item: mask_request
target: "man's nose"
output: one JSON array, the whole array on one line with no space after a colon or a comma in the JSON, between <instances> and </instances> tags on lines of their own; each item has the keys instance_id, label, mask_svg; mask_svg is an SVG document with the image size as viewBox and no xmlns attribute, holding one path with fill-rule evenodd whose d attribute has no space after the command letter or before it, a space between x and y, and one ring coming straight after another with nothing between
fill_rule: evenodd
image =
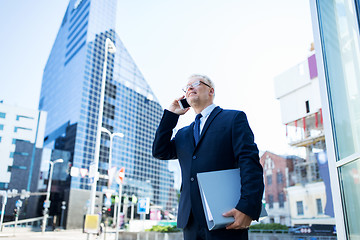
<instances>
[{"instance_id":1,"label":"man's nose","mask_svg":"<svg viewBox=\"0 0 360 240\"><path fill-rule=\"evenodd\" d=\"M193 89L195 88L191 85L189 85L188 88L188 90Z\"/></svg>"}]
</instances>

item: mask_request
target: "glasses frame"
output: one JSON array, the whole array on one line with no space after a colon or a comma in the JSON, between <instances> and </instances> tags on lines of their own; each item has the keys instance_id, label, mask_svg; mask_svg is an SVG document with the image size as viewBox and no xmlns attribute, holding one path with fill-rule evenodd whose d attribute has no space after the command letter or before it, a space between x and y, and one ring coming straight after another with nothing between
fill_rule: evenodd
<instances>
[{"instance_id":1,"label":"glasses frame","mask_svg":"<svg viewBox=\"0 0 360 240\"><path fill-rule=\"evenodd\" d=\"M190 88L194 88L200 85L201 83L205 85L210 88L212 88L210 85L200 80L197 81L191 84L185 86L181 89L186 93L189 89Z\"/></svg>"}]
</instances>

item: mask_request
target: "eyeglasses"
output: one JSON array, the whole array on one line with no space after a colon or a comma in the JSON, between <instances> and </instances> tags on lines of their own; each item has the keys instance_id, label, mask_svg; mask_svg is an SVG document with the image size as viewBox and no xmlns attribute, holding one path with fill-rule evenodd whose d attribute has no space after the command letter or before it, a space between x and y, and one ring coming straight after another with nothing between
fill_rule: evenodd
<instances>
[{"instance_id":1,"label":"eyeglasses","mask_svg":"<svg viewBox=\"0 0 360 240\"><path fill-rule=\"evenodd\" d=\"M181 89L186 93L187 92L189 88L194 88L200 85L201 83L205 85L210 88L211 88L211 86L207 84L206 83L199 80L200 81L197 81L191 84L187 85Z\"/></svg>"}]
</instances>

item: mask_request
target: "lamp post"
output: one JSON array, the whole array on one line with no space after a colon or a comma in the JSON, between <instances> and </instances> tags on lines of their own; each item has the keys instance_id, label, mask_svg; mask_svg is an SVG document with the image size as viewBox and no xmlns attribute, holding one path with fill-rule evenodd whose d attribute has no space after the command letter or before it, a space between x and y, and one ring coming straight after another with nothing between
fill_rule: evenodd
<instances>
[{"instance_id":1,"label":"lamp post","mask_svg":"<svg viewBox=\"0 0 360 240\"><path fill-rule=\"evenodd\" d=\"M47 221L48 213L48 208L50 207L50 203L49 199L50 197L50 193L52 181L53 172L53 168L56 163L63 163L63 159L58 159L54 161L50 161L50 173L48 182L47 189L46 199L44 203L44 215L42 227L42 233L46 232L45 231Z\"/></svg>"},{"instance_id":2,"label":"lamp post","mask_svg":"<svg viewBox=\"0 0 360 240\"><path fill-rule=\"evenodd\" d=\"M7 202L8 194L5 190L1 195L2 195L2 209L0 221L0 232L4 231L3 230L3 222L5 210L6 204Z\"/></svg>"},{"instance_id":3,"label":"lamp post","mask_svg":"<svg viewBox=\"0 0 360 240\"><path fill-rule=\"evenodd\" d=\"M98 173L99 155L100 149L101 133L102 123L103 113L103 109L105 93L106 76L107 68L107 62L108 52L113 53L115 53L116 49L114 43L108 38L106 38L105 45L104 61L101 88L98 119L97 130L96 139L95 150L94 163L94 167L93 171L95 174L92 184L91 188L90 203L90 214L94 214L95 206L95 202Z\"/></svg>"},{"instance_id":4,"label":"lamp post","mask_svg":"<svg viewBox=\"0 0 360 240\"><path fill-rule=\"evenodd\" d=\"M108 189L110 189L111 183L110 178L111 173L110 173L112 165L112 150L113 138L116 136L123 138L124 136L124 134L122 133L112 133L107 129L103 127L102 126L101 131L107 133L109 135L110 139L109 155L108 172L109 177L108 182ZM117 219L116 218L116 211L114 210L113 216L113 220ZM116 207L116 204L115 205Z\"/></svg>"},{"instance_id":5,"label":"lamp post","mask_svg":"<svg viewBox=\"0 0 360 240\"><path fill-rule=\"evenodd\" d=\"M102 126L101 131L107 133L109 135L110 139L109 155L108 172L111 170L112 164L112 149L113 139L116 135L117 136L121 138L125 137L123 133L118 133L116 132L112 133L107 129L103 127ZM110 179L109 177L108 186L109 188L110 186Z\"/></svg>"}]
</instances>

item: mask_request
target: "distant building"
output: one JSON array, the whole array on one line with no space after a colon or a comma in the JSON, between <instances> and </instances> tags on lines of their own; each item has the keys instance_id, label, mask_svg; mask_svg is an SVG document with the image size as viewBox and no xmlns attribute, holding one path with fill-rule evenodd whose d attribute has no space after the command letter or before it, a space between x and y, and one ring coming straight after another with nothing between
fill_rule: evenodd
<instances>
[{"instance_id":1,"label":"distant building","mask_svg":"<svg viewBox=\"0 0 360 240\"><path fill-rule=\"evenodd\" d=\"M14 157L23 154L27 156L28 153L23 153L15 151L15 146L17 141L24 141L32 143L35 143L35 138L37 135L36 142L36 147L42 148L45 128L45 124L47 116L46 112L24 108L3 103L0 103L0 161L1 165L0 172L0 190L7 190L11 176L11 170L13 165ZM23 175L23 180L29 179L29 175Z\"/></svg>"},{"instance_id":2,"label":"distant building","mask_svg":"<svg viewBox=\"0 0 360 240\"><path fill-rule=\"evenodd\" d=\"M89 201L92 178L89 177L90 167L94 161L96 137L100 100L100 93L103 75L104 63L107 63L106 73L105 94L102 121L102 126L112 133L124 133L124 138L114 137L112 148L112 166L118 169L125 167L125 176L123 190L123 195L141 197L150 197L151 204L162 207L163 211L172 211L177 207L177 202L173 195L173 173L168 170L168 161L161 161L152 157L152 144L156 129L162 116L163 110L147 82L120 39L117 27L118 15L117 9L121 7L120 2L116 0L70 0L56 39L44 70L39 108L48 112L48 119L45 132L44 146L53 149L65 150L71 153L70 163L73 169L79 169L81 174L73 174L68 186L69 194L59 201L66 201L68 217L66 227L71 228L78 228L83 226L83 216L89 208ZM96 212L101 212L104 191L108 185L108 174L110 143L109 135L103 133L101 139L100 156L98 168L100 173L97 188ZM116 48L116 53L109 53L105 60L105 42L108 37L113 42ZM110 186L114 191L118 191L117 183L113 181Z\"/></svg>"},{"instance_id":3,"label":"distant building","mask_svg":"<svg viewBox=\"0 0 360 240\"><path fill-rule=\"evenodd\" d=\"M321 103L319 93L320 93L315 54L311 53L307 60L298 64L279 75L275 79L275 89L276 97L280 102L282 118L282 122L286 125L286 133L289 145L295 147L303 149L305 160L301 159L294 162L294 176L295 186L291 186L287 188L287 192L291 214L291 225L318 224L335 224L334 214L331 193L330 181L327 162Z\"/></svg>"},{"instance_id":4,"label":"distant building","mask_svg":"<svg viewBox=\"0 0 360 240\"><path fill-rule=\"evenodd\" d=\"M43 215L43 203L45 199L47 188L49 173L49 162L60 158L64 161L63 163L54 165L50 199L52 203L50 207L50 216L56 216L60 217L61 213L61 202L57 201L57 199L63 199L65 195L69 192L67 188L70 177L68 173L69 171L69 161L71 157L70 152L58 150L45 149L41 148L35 148L34 162L32 168L32 175L30 187L30 198L24 199L20 196L8 198L5 213L5 220L13 220L13 210L15 207L15 202L22 199L23 203L20 212L19 219L38 217ZM15 150L18 154L14 155L13 165L9 169L11 176L8 186L8 190L16 190L20 193L27 190L28 180L27 176L29 175L34 144L27 141L17 140ZM60 223L60 219L58 219L58 224Z\"/></svg>"},{"instance_id":5,"label":"distant building","mask_svg":"<svg viewBox=\"0 0 360 240\"><path fill-rule=\"evenodd\" d=\"M294 173L293 158L280 156L267 151L260 157L260 162L262 165L264 170L265 188L265 194L266 208L268 213L268 217L261 222L270 223L279 223L285 225L290 226L291 222L290 216L290 212L287 194L286 193L286 188L290 186L294 185Z\"/></svg>"}]
</instances>

